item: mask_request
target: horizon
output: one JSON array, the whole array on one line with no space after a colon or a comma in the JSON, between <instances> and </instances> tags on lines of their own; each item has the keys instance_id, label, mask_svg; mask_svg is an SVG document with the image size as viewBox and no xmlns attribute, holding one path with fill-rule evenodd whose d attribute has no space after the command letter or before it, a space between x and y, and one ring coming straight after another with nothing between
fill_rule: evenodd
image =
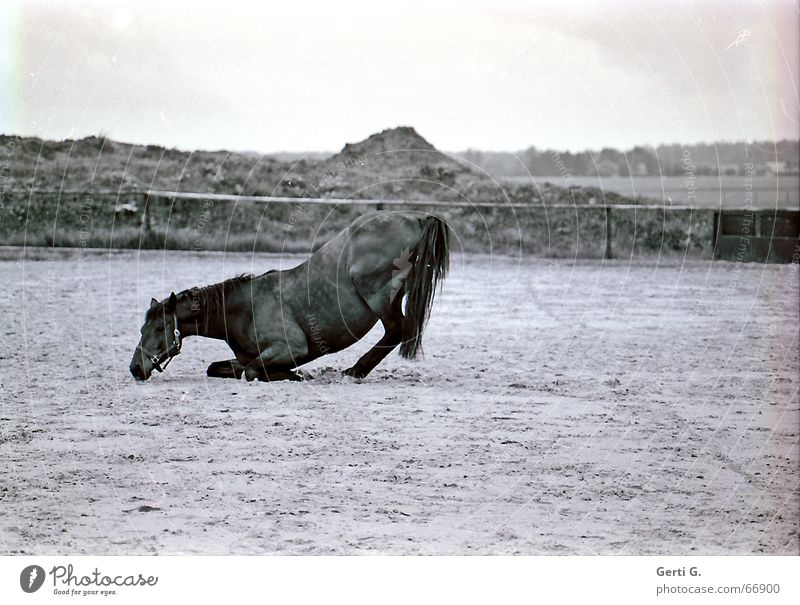
<instances>
[{"instance_id":1,"label":"horizon","mask_svg":"<svg viewBox=\"0 0 800 605\"><path fill-rule=\"evenodd\" d=\"M184 153L214 153L225 152L245 155L256 154L264 156L280 155L325 154L337 155L346 144L358 143L387 130L408 127L404 125L378 131L358 141L346 141L338 150L330 149L316 149L261 151L256 150L225 148L184 148L180 146L168 146L155 142L138 143L115 138L108 133L90 133L84 136L58 139L47 139L34 135L23 135L12 133L0 132L0 137L25 138L38 138L44 141L62 143L92 138L104 139L119 144L144 147L155 146ZM619 148L606 145L606 147L625 153L635 148L654 149L675 146L683 147L729 145L752 145L758 143L766 143L774 145L783 142L800 144L800 137L796 138L787 137L782 139L726 140L685 142L676 141L653 144L645 143L635 144L625 148ZM576 154L601 152L603 148L563 149L544 147L535 144L519 149L487 149L472 147L456 150L440 148L412 126L416 132L439 152L454 155L470 152L509 154L523 153L534 147L537 151L547 151Z\"/></svg>"},{"instance_id":2,"label":"horizon","mask_svg":"<svg viewBox=\"0 0 800 605\"><path fill-rule=\"evenodd\" d=\"M797 0L671 2L668 6L652 1L639 4L619 0L590 7L573 0L556 10L545 4L517 0L423 3L416 0L401 9L348 0L333 7L311 1L276 7L254 7L232 0L222 13L210 2L161 4L150 0L114 3L15 0L0 7L0 130L54 140L104 133L113 140L187 150L235 150L242 153L280 154L337 149L396 124L411 124L438 148L454 153L470 150L513 153L532 147L575 153L607 147L621 149L712 142L795 139L800 121L800 95L796 84L799 12ZM425 20L416 17L416 9L425 9Z\"/></svg>"}]
</instances>

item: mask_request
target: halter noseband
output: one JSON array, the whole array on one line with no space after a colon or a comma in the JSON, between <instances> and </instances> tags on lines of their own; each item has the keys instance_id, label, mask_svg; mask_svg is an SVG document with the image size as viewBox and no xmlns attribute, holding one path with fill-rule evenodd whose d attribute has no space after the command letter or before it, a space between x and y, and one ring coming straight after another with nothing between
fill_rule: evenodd
<instances>
[{"instance_id":1,"label":"halter noseband","mask_svg":"<svg viewBox=\"0 0 800 605\"><path fill-rule=\"evenodd\" d=\"M181 334L178 328L178 322L177 317L173 315L174 326L173 335L173 340L164 351L157 354L151 354L140 345L136 348L142 353L153 363L154 368L159 372L163 372L174 357L180 353L182 344L181 341ZM161 362L164 356L168 356L162 367Z\"/></svg>"}]
</instances>

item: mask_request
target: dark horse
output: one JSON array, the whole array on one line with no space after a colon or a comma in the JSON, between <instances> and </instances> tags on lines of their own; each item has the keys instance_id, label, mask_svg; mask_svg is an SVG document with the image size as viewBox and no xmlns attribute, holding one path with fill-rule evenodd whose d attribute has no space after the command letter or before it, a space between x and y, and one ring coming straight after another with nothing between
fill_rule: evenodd
<instances>
[{"instance_id":1,"label":"dark horse","mask_svg":"<svg viewBox=\"0 0 800 605\"><path fill-rule=\"evenodd\" d=\"M268 380L301 380L294 369L323 355L340 351L362 338L380 319L386 332L376 345L344 373L362 379L399 344L401 356L413 359L421 348L422 335L436 290L449 268L449 229L440 218L403 212L380 212L363 215L319 249L306 262L286 271L271 271L258 276L245 275L202 288L193 288L170 296L162 302L152 300L129 368L134 378L148 380L154 369L160 371L180 352L183 338L195 335L224 340L232 350L236 359L211 363L207 371L208 376Z\"/></svg>"}]
</instances>

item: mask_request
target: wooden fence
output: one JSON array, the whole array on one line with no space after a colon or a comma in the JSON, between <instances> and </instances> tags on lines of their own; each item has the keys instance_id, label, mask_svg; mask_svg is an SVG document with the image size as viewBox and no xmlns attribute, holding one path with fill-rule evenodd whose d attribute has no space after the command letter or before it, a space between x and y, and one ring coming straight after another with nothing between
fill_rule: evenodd
<instances>
[{"instance_id":1,"label":"wooden fence","mask_svg":"<svg viewBox=\"0 0 800 605\"><path fill-rule=\"evenodd\" d=\"M748 262L800 262L800 214L797 210L732 209L714 212L714 242L715 258L726 260Z\"/></svg>"}]
</instances>

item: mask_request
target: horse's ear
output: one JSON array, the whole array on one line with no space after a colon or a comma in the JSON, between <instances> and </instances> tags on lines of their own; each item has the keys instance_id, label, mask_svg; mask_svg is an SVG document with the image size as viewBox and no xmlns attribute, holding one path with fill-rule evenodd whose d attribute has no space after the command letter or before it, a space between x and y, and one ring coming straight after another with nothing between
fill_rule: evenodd
<instances>
[{"instance_id":1,"label":"horse's ear","mask_svg":"<svg viewBox=\"0 0 800 605\"><path fill-rule=\"evenodd\" d=\"M168 306L169 311L174 311L177 306L177 298L176 293L172 292L169 299L167 307Z\"/></svg>"},{"instance_id":2,"label":"horse's ear","mask_svg":"<svg viewBox=\"0 0 800 605\"><path fill-rule=\"evenodd\" d=\"M158 305L158 301L154 298L152 298L150 304L150 309L154 309Z\"/></svg>"}]
</instances>

